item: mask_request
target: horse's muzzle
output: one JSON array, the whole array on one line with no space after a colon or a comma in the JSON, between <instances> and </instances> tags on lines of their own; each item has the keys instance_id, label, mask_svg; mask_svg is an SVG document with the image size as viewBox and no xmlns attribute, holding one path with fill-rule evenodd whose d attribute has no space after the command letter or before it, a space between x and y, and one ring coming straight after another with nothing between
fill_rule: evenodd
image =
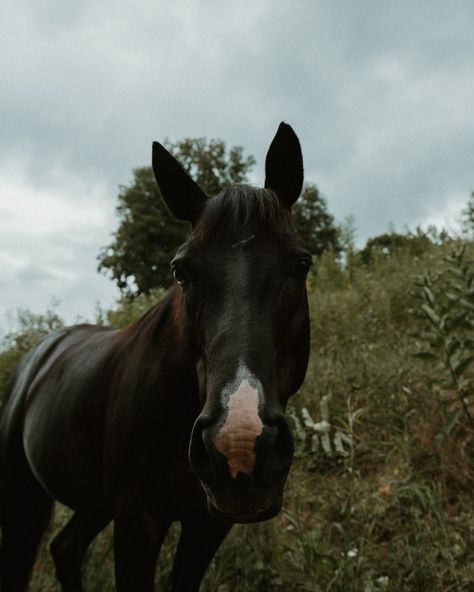
<instances>
[{"instance_id":1,"label":"horse's muzzle","mask_svg":"<svg viewBox=\"0 0 474 592\"><path fill-rule=\"evenodd\" d=\"M220 446L218 437L224 421L201 415L195 422L191 439L189 453L190 462L193 470L202 483L207 495L209 512L216 517L231 522L256 522L272 518L280 511L283 487L286 481L293 457L293 439L287 421L282 413L278 413L263 419L261 432L254 440L246 438L245 426L241 426L232 443L227 447Z\"/></svg>"}]
</instances>

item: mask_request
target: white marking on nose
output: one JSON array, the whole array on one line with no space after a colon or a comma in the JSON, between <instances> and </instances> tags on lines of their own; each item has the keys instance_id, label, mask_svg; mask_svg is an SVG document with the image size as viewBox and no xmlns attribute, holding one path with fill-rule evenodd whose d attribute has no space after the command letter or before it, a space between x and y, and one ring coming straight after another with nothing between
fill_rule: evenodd
<instances>
[{"instance_id":1,"label":"white marking on nose","mask_svg":"<svg viewBox=\"0 0 474 592\"><path fill-rule=\"evenodd\" d=\"M238 471L251 476L256 462L255 448L256 440L263 430L263 424L258 413L259 399L259 390L260 382L242 365L238 370L236 380L223 391L224 396L228 395L227 408L228 414L214 441L216 449L226 457L231 475L234 480L237 476ZM249 378L253 384L257 384L257 389L251 386Z\"/></svg>"}]
</instances>

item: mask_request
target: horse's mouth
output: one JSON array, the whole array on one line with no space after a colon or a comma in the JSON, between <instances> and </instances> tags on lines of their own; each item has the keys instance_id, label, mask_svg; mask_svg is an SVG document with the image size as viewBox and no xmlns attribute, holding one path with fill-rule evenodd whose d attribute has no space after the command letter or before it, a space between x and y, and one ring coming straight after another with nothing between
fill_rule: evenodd
<instances>
[{"instance_id":1,"label":"horse's mouth","mask_svg":"<svg viewBox=\"0 0 474 592\"><path fill-rule=\"evenodd\" d=\"M213 517L221 521L231 523L255 523L268 520L276 516L281 511L281 503L279 502L272 504L269 508L258 509L254 511L225 511L218 509L208 498L208 510Z\"/></svg>"}]
</instances>

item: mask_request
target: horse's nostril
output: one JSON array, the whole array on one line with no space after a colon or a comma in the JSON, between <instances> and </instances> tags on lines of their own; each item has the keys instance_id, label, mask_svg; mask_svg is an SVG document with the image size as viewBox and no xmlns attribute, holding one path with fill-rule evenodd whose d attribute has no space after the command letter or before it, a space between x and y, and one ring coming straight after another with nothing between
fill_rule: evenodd
<instances>
[{"instance_id":1,"label":"horse's nostril","mask_svg":"<svg viewBox=\"0 0 474 592\"><path fill-rule=\"evenodd\" d=\"M210 485L214 483L216 478L214 466L209 453L209 444L210 444L208 431L204 429L202 423L198 419L196 422L192 432L189 449L189 461L194 472L199 479Z\"/></svg>"},{"instance_id":2,"label":"horse's nostril","mask_svg":"<svg viewBox=\"0 0 474 592\"><path fill-rule=\"evenodd\" d=\"M264 419L264 428L262 436L259 440L266 445L267 448L275 452L288 453L288 444L293 442L292 434L287 421L283 414L280 413Z\"/></svg>"},{"instance_id":3,"label":"horse's nostril","mask_svg":"<svg viewBox=\"0 0 474 592\"><path fill-rule=\"evenodd\" d=\"M256 451L259 462L257 468L257 474L263 483L269 483L281 480L285 481L293 458L294 448L294 444L292 434L284 415L273 418L270 418L266 423L262 435L257 442Z\"/></svg>"},{"instance_id":4,"label":"horse's nostril","mask_svg":"<svg viewBox=\"0 0 474 592\"><path fill-rule=\"evenodd\" d=\"M278 435L275 446L276 450L278 454L284 454L287 456L290 454L292 458L294 451L294 443L293 436L288 423L284 417L283 417L278 426Z\"/></svg>"}]
</instances>

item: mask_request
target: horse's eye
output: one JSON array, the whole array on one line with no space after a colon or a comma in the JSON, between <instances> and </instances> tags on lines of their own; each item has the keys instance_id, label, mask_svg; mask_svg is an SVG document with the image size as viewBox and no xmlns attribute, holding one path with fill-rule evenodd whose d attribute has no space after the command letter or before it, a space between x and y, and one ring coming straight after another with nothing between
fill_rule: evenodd
<instances>
[{"instance_id":1,"label":"horse's eye","mask_svg":"<svg viewBox=\"0 0 474 592\"><path fill-rule=\"evenodd\" d=\"M313 264L311 259L306 257L307 258L301 259L299 260L296 266L296 270L295 270L297 275L304 278L306 277L312 265Z\"/></svg>"},{"instance_id":2,"label":"horse's eye","mask_svg":"<svg viewBox=\"0 0 474 592\"><path fill-rule=\"evenodd\" d=\"M172 272L174 277L180 286L184 289L189 285L190 281L190 279L188 275L182 268L177 266L173 266L172 268Z\"/></svg>"}]
</instances>

